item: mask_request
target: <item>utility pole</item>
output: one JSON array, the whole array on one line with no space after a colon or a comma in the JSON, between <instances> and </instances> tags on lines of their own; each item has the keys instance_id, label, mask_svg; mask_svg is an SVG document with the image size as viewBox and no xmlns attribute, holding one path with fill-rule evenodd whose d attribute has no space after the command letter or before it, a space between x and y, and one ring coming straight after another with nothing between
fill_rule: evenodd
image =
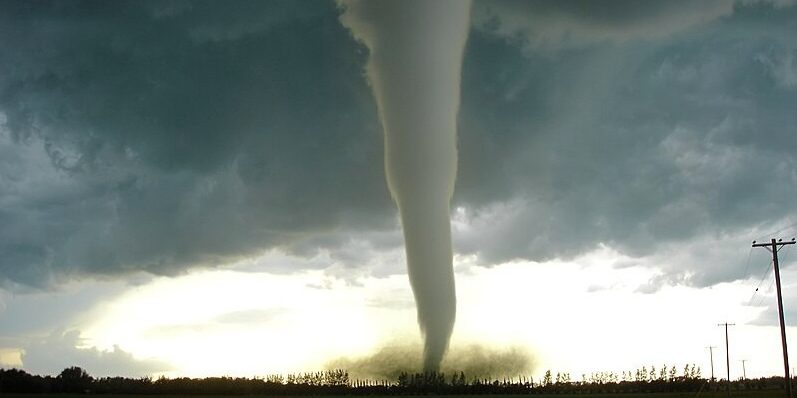
<instances>
[{"instance_id":1,"label":"utility pole","mask_svg":"<svg viewBox=\"0 0 797 398\"><path fill-rule=\"evenodd\" d=\"M710 354L711 374L711 381L714 382L715 380L714 371L713 352L713 348L717 348L714 346L708 346L710 347L706 347L710 350Z\"/></svg>"},{"instance_id":2,"label":"utility pole","mask_svg":"<svg viewBox=\"0 0 797 398\"><path fill-rule=\"evenodd\" d=\"M775 277L779 318L784 362L785 380L786 386L787 398L792 398L792 386L789 368L786 334L781 289L781 284L778 260L778 252L783 246L788 245L795 244L795 237L790 241L784 242L780 239L776 241L773 237L769 243L757 243L753 240L752 247L764 247L772 253L774 271Z\"/></svg>"},{"instance_id":3,"label":"utility pole","mask_svg":"<svg viewBox=\"0 0 797 398\"><path fill-rule=\"evenodd\" d=\"M745 364L747 360L746 359L742 359L741 361L743 366L743 380L746 380L746 369Z\"/></svg>"},{"instance_id":4,"label":"utility pole","mask_svg":"<svg viewBox=\"0 0 797 398\"><path fill-rule=\"evenodd\" d=\"M726 355L726 363L727 377L726 381L727 391L727 396L730 397L730 392L731 388L730 384L729 351L728 330L728 326L735 326L735 324L730 324L726 322L722 324L718 324L718 326L724 326L725 328Z\"/></svg>"}]
</instances>

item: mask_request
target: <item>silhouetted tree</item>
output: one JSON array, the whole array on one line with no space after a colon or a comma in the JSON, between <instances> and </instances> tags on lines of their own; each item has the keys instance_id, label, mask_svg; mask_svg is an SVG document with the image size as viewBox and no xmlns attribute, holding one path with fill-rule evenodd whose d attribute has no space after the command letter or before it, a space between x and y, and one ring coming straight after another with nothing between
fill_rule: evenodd
<instances>
[{"instance_id":1,"label":"silhouetted tree","mask_svg":"<svg viewBox=\"0 0 797 398\"><path fill-rule=\"evenodd\" d=\"M701 378L701 371L699 367L696 367L695 363L694 365L693 363L690 369L690 379L697 379Z\"/></svg>"},{"instance_id":2,"label":"silhouetted tree","mask_svg":"<svg viewBox=\"0 0 797 398\"><path fill-rule=\"evenodd\" d=\"M568 372L558 372L555 384L550 370L546 372L542 383L535 386L525 378L496 380L474 378L469 380L463 372L455 373L449 377L437 372L398 375L398 381L374 380L349 380L347 371L341 370L330 370L322 372L295 374L284 377L275 375L262 378L251 378L213 377L198 379L184 377L171 379L163 377L153 380L149 378L132 379L120 377L109 377L94 379L79 367L66 368L58 377L32 375L17 369L0 369L0 398L7 393L49 393L56 392L104 394L125 394L171 396L207 395L228 396L340 396L367 395L374 396L442 394L455 396L464 395L494 395L561 394L576 394L665 393L693 393L704 391L707 380L700 378L700 368L690 363L684 376L675 377L676 367L663 367L644 372L642 368L636 370L638 379L633 381L634 372L622 372L623 381L618 381L618 374L611 372L594 372L588 377L582 374L582 382L572 383ZM777 390L783 388L783 377L763 379L751 379L731 382L734 390ZM651 380L650 376L658 374L658 378ZM662 375L671 377L662 380Z\"/></svg>"},{"instance_id":3,"label":"silhouetted tree","mask_svg":"<svg viewBox=\"0 0 797 398\"><path fill-rule=\"evenodd\" d=\"M51 391L52 378L49 376L44 377L30 374L22 370L16 369L0 369L0 393L46 393Z\"/></svg>"},{"instance_id":4,"label":"silhouetted tree","mask_svg":"<svg viewBox=\"0 0 797 398\"><path fill-rule=\"evenodd\" d=\"M71 393L84 393L89 391L92 383L93 379L85 370L77 366L73 366L65 369L58 375L56 379L61 391Z\"/></svg>"},{"instance_id":5,"label":"silhouetted tree","mask_svg":"<svg viewBox=\"0 0 797 398\"><path fill-rule=\"evenodd\" d=\"M549 370L547 370L545 374L542 382L542 386L545 387L549 386L551 385L553 380L552 379L551 371Z\"/></svg>"}]
</instances>

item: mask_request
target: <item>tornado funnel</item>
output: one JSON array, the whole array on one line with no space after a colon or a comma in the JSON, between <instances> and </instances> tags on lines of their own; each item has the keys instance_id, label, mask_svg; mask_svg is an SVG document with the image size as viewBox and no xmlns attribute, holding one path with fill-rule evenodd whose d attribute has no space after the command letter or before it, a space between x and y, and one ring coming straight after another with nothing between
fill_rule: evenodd
<instances>
[{"instance_id":1,"label":"tornado funnel","mask_svg":"<svg viewBox=\"0 0 797 398\"><path fill-rule=\"evenodd\" d=\"M424 340L423 365L425 371L437 371L448 346L455 320L456 302L449 208L457 171L456 125L460 94L460 78L463 53L469 28L470 2L458 0L348 1L344 0L339 3L343 9L340 21L371 50L365 72L376 100L385 138L385 165L388 187L399 211L404 236L409 278L416 302L419 326Z\"/></svg>"}]
</instances>

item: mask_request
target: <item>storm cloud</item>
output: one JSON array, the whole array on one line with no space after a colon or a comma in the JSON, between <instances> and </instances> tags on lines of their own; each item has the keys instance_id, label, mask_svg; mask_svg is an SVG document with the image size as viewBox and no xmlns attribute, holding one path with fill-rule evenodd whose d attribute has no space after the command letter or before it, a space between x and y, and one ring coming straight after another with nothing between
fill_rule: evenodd
<instances>
[{"instance_id":1,"label":"storm cloud","mask_svg":"<svg viewBox=\"0 0 797 398\"><path fill-rule=\"evenodd\" d=\"M381 127L371 93L362 76L367 53L338 22L339 11L333 2L238 2L233 6L212 2L108 2L91 1L24 2L0 1L0 192L0 279L6 285L51 286L86 275L118 275L141 271L173 275L191 267L221 265L273 249L308 258L323 250L354 268L369 262L351 247L366 247L365 253L396 250L398 222L384 179ZM797 192L797 114L795 7L787 2L719 2L648 4L495 1L474 3L472 28L463 64L459 129L459 171L454 199L454 249L457 254L475 254L484 266L514 259L572 258L604 244L661 269L667 282L706 285L742 278L749 241L793 223L796 214L789 202ZM740 254L700 248L713 241ZM523 14L537 18L521 24Z\"/></svg>"},{"instance_id":2,"label":"storm cloud","mask_svg":"<svg viewBox=\"0 0 797 398\"><path fill-rule=\"evenodd\" d=\"M163 3L64 2L25 4L3 3L4 43L0 105L3 121L0 149L3 153L0 246L3 256L0 268L3 279L33 285L47 284L51 279L80 273L116 273L139 269L170 274L188 266L220 263L277 246L289 246L312 234L336 227L344 217L360 226L382 226L389 220L389 195L383 190L381 139L367 89L361 79L358 49L337 21L335 6L324 2L309 3L294 13L292 3L246 3L234 12L203 2L169 8ZM253 13L267 16L276 12L282 15L271 23L241 26Z\"/></svg>"},{"instance_id":3,"label":"storm cloud","mask_svg":"<svg viewBox=\"0 0 797 398\"><path fill-rule=\"evenodd\" d=\"M670 256L669 261L657 263L680 282L703 285L741 278L750 241L793 223L794 211L789 198L795 194L795 117L792 110L797 92L784 82L795 48L785 20L794 16L794 7L777 10L785 15L765 19L774 6L734 4L733 13L697 27L675 29L655 41L630 36L624 41L602 41L580 48L543 49L535 53L526 38L508 37L491 29L473 31L463 74L463 89L460 179L456 198L462 209L460 228L454 232L459 253L477 253L486 264L515 259L569 258L601 242L643 260ZM780 59L777 69L765 61L770 57ZM794 227L779 232L795 234Z\"/></svg>"}]
</instances>

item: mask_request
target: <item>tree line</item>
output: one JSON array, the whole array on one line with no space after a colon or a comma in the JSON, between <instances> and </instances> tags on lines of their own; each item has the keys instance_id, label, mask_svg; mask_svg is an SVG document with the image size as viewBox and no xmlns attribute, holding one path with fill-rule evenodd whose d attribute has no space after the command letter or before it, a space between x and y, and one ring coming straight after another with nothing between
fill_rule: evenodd
<instances>
[{"instance_id":1,"label":"tree line","mask_svg":"<svg viewBox=\"0 0 797 398\"><path fill-rule=\"evenodd\" d=\"M581 380L572 380L571 374L547 371L541 380L523 376L501 380L477 378L469 378L462 372L447 375L443 373L401 373L396 380L352 380L346 370L329 370L321 372L248 378L226 377L191 378L159 378L93 377L80 367L68 367L56 376L33 375L18 369L0 369L0 393L54 393L87 394L178 395L378 395L443 394L587 394L714 391L726 388L725 383L704 379L698 367L687 365L680 374L675 367L643 368L619 374L612 372L602 372L581 375ZM766 390L783 389L785 385L783 376L732 381L731 386L733 390Z\"/></svg>"}]
</instances>

